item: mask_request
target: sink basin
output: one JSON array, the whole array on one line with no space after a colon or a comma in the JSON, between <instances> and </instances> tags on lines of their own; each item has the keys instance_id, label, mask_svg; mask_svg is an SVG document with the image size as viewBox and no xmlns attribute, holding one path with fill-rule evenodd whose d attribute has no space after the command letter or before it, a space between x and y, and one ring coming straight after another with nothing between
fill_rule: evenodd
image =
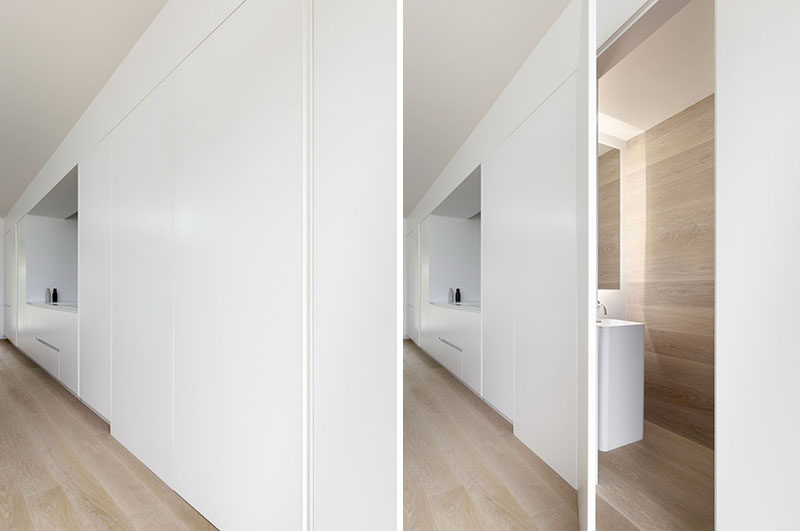
<instances>
[{"instance_id":1,"label":"sink basin","mask_svg":"<svg viewBox=\"0 0 800 531\"><path fill-rule=\"evenodd\" d=\"M598 426L598 446L601 451L607 451L643 439L644 351L644 324L616 319L601 319L597 321L598 341L598 407L599 411Z\"/></svg>"},{"instance_id":2,"label":"sink basin","mask_svg":"<svg viewBox=\"0 0 800 531\"><path fill-rule=\"evenodd\" d=\"M633 322L624 320L607 318L597 319L596 324L600 327L606 327L629 326L643 326L642 323Z\"/></svg>"}]
</instances>

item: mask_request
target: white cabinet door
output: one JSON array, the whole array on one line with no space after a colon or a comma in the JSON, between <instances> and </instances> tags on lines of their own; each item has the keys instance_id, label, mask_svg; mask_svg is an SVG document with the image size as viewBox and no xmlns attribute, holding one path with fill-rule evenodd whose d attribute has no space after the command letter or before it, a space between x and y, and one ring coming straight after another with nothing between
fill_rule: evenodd
<instances>
[{"instance_id":1,"label":"white cabinet door","mask_svg":"<svg viewBox=\"0 0 800 531\"><path fill-rule=\"evenodd\" d=\"M80 339L80 397L104 418L111 420L111 317L112 213L112 139L108 136L79 163L79 263Z\"/></svg>"},{"instance_id":2,"label":"white cabinet door","mask_svg":"<svg viewBox=\"0 0 800 531\"><path fill-rule=\"evenodd\" d=\"M514 260L513 302L514 306L514 433L574 487L577 483L577 368L578 306L577 165L577 73L573 75L497 149L483 167L487 185L499 175L511 175L515 181ZM495 318L499 299L485 292L485 320ZM492 356L487 350L501 344L486 342L484 353L486 360ZM483 222L494 223L489 212Z\"/></svg>"},{"instance_id":3,"label":"white cabinet door","mask_svg":"<svg viewBox=\"0 0 800 531\"><path fill-rule=\"evenodd\" d=\"M419 301L420 297L419 274L419 235L417 230L412 230L406 235L405 240L406 278L405 294L406 306L406 329L408 337L418 345L420 344L419 331L419 312L420 306Z\"/></svg>"},{"instance_id":4,"label":"white cabinet door","mask_svg":"<svg viewBox=\"0 0 800 531\"><path fill-rule=\"evenodd\" d=\"M175 415L174 488L221 529L275 528L300 529L301 499L301 366L302 80L301 4L293 0L247 2L185 61L173 75L179 97L175 115Z\"/></svg>"},{"instance_id":5,"label":"white cabinet door","mask_svg":"<svg viewBox=\"0 0 800 531\"><path fill-rule=\"evenodd\" d=\"M43 310L48 312L45 331L47 339L59 348L59 381L75 394L79 394L78 340L78 313L56 310Z\"/></svg>"},{"instance_id":6,"label":"white cabinet door","mask_svg":"<svg viewBox=\"0 0 800 531\"><path fill-rule=\"evenodd\" d=\"M59 380L60 351L62 346L54 327L54 321L49 314L57 311L27 305L24 313L26 322L24 338L21 344L21 350L55 378Z\"/></svg>"},{"instance_id":7,"label":"white cabinet door","mask_svg":"<svg viewBox=\"0 0 800 531\"><path fill-rule=\"evenodd\" d=\"M171 483L172 457L173 308L172 259L173 186L171 173L172 161L172 122L174 105L172 88L168 79L145 99L113 133L112 264L112 353L112 435L167 483Z\"/></svg>"},{"instance_id":8,"label":"white cabinet door","mask_svg":"<svg viewBox=\"0 0 800 531\"><path fill-rule=\"evenodd\" d=\"M481 314L477 312L456 310L459 312L459 334L460 340L464 347L462 362L462 377L465 383L477 394L482 396L481 377L482 372L481 347Z\"/></svg>"},{"instance_id":9,"label":"white cabinet door","mask_svg":"<svg viewBox=\"0 0 800 531\"><path fill-rule=\"evenodd\" d=\"M14 228L10 228L3 236L4 288L3 294L4 310L4 334L13 344L17 345L16 300L16 281L17 277L16 254L16 241Z\"/></svg>"},{"instance_id":10,"label":"white cabinet door","mask_svg":"<svg viewBox=\"0 0 800 531\"><path fill-rule=\"evenodd\" d=\"M419 346L431 356L436 357L435 351L437 347L437 341L435 336L431 330L431 321L430 317L431 311L429 288L430 255L429 251L430 233L430 218L426 217L420 224L419 233L419 262L420 266L419 273L420 277L419 304L420 321L419 340Z\"/></svg>"},{"instance_id":11,"label":"white cabinet door","mask_svg":"<svg viewBox=\"0 0 800 531\"><path fill-rule=\"evenodd\" d=\"M429 311L430 315L429 319L430 327L429 331L430 337L430 354L440 363L458 378L461 379L463 375L462 360L464 347L459 334L459 324L456 317L451 314L460 311L430 305Z\"/></svg>"},{"instance_id":12,"label":"white cabinet door","mask_svg":"<svg viewBox=\"0 0 800 531\"><path fill-rule=\"evenodd\" d=\"M482 208L481 212L482 270L481 288L482 292L482 309L483 393L484 399L509 419L514 419L514 247L515 219L516 211L514 166L507 166L505 152L502 147L482 164Z\"/></svg>"}]
</instances>

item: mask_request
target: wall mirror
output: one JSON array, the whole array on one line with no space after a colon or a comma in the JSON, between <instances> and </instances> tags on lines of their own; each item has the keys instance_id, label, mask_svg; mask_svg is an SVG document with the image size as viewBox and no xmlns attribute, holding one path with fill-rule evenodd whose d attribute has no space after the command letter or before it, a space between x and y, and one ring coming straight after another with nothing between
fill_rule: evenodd
<instances>
[{"instance_id":1,"label":"wall mirror","mask_svg":"<svg viewBox=\"0 0 800 531\"><path fill-rule=\"evenodd\" d=\"M603 144L598 144L598 289L607 289L616 290L620 289L620 254L621 250L620 221L620 150Z\"/></svg>"}]
</instances>

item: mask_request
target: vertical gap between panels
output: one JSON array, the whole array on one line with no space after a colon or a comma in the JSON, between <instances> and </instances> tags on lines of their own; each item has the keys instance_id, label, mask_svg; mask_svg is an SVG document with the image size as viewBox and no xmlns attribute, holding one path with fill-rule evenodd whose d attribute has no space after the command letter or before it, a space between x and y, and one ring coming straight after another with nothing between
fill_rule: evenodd
<instances>
[{"instance_id":1,"label":"vertical gap between panels","mask_svg":"<svg viewBox=\"0 0 800 531\"><path fill-rule=\"evenodd\" d=\"M301 397L302 479L301 512L302 530L309 531L313 530L313 45L314 15L313 0L303 0L302 14L303 38L303 161L302 194L302 297L301 310L302 314L301 363Z\"/></svg>"}]
</instances>

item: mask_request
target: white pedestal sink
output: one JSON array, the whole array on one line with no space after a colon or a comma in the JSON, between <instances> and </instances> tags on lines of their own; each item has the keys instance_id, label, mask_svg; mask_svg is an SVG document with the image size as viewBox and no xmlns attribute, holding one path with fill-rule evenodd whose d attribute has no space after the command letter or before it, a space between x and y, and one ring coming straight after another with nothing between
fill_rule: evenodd
<instances>
[{"instance_id":1,"label":"white pedestal sink","mask_svg":"<svg viewBox=\"0 0 800 531\"><path fill-rule=\"evenodd\" d=\"M614 319L599 319L597 323L598 334L599 412L598 426L599 438L598 444L601 451L607 451L643 439L644 351L644 324Z\"/></svg>"}]
</instances>

